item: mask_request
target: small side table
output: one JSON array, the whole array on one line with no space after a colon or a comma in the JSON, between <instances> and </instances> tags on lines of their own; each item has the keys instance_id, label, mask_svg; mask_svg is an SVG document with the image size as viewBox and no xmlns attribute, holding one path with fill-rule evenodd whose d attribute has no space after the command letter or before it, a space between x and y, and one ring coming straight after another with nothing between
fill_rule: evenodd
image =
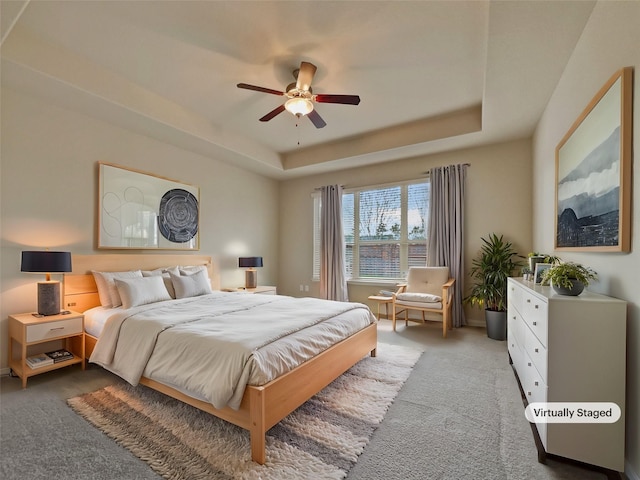
<instances>
[{"instance_id":1,"label":"small side table","mask_svg":"<svg viewBox=\"0 0 640 480\"><path fill-rule=\"evenodd\" d=\"M377 317L380 321L380 307L383 303L385 306L386 317L388 320L389 316L388 308L389 304L393 302L393 297L387 296L372 295L368 297L368 300L375 301L377 302Z\"/></svg>"},{"instance_id":2,"label":"small side table","mask_svg":"<svg viewBox=\"0 0 640 480\"><path fill-rule=\"evenodd\" d=\"M84 371L85 365L84 361L85 353L84 330L83 325L84 317L82 313L74 312L41 317L37 317L30 313L9 315L9 332L8 359L10 368L22 381L22 388L26 388L28 377L79 363ZM34 369L30 368L26 361L28 348L34 345L32 353L45 353L43 349L34 346L60 339L64 344L64 348L74 355L72 359ZM14 344L18 347L15 351Z\"/></svg>"}]
</instances>

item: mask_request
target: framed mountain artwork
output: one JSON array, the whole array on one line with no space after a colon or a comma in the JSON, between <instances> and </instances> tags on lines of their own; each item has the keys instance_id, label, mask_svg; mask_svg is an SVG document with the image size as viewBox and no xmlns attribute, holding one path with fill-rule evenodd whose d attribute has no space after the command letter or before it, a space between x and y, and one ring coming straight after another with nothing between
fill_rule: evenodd
<instances>
[{"instance_id":1,"label":"framed mountain artwork","mask_svg":"<svg viewBox=\"0 0 640 480\"><path fill-rule=\"evenodd\" d=\"M605 252L630 252L632 133L632 94L633 68L627 67L616 72L595 96L556 148L556 209L555 250Z\"/></svg>"}]
</instances>

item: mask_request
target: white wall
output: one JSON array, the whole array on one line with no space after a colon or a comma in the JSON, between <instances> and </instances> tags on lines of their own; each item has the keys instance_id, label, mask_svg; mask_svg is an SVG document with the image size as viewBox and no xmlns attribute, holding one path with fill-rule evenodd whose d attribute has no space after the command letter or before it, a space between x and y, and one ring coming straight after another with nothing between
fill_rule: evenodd
<instances>
[{"instance_id":1,"label":"white wall","mask_svg":"<svg viewBox=\"0 0 640 480\"><path fill-rule=\"evenodd\" d=\"M529 139L398 161L285 181L281 184L280 203L281 218L280 231L280 266L278 284L279 292L295 296L310 295L319 297L319 284L312 281L312 262L313 204L311 195L316 187L331 184L341 184L347 187L374 185L425 177L425 173L432 167L461 163L468 163L465 242L465 265L468 272L472 259L481 248L481 238L491 233L504 234L505 238L513 242L517 251L524 255L530 251L532 234L531 153L531 144ZM378 292L382 286L391 286L378 284L349 285L349 299L368 304L367 297ZM467 320L471 324L484 326L484 312L478 309L466 308ZM310 285L310 292L300 293L299 284ZM374 312L377 308L376 304L370 304Z\"/></svg>"},{"instance_id":2,"label":"white wall","mask_svg":"<svg viewBox=\"0 0 640 480\"><path fill-rule=\"evenodd\" d=\"M278 182L235 167L49 104L40 99L4 88L2 92L1 199L1 241L0 275L2 298L0 310L0 351L7 352L7 315L36 310L36 282L45 278L20 272L20 254L22 250L51 248L85 254L97 252L95 239L97 206L97 162L103 161L137 169L198 186L200 190L200 249L198 253L217 256L221 269L221 286L240 286L244 284L244 272L237 267L237 256L263 256L265 265L258 274L262 284L275 284L278 265ZM0 368L7 368L6 353L0 356Z\"/></svg>"},{"instance_id":3,"label":"white wall","mask_svg":"<svg viewBox=\"0 0 640 480\"><path fill-rule=\"evenodd\" d=\"M534 187L534 249L546 252L553 252L555 205L554 201L555 147L604 83L621 67L635 66L633 131L635 159L632 182L635 186L635 192L632 196L632 253L584 253L556 252L565 260L586 264L598 271L599 281L588 288L595 291L626 300L628 304L627 339L627 428L626 441L627 477L640 479L640 308L638 304L640 257L640 171L637 160L640 144L640 2L598 2L536 130L533 145Z\"/></svg>"}]
</instances>

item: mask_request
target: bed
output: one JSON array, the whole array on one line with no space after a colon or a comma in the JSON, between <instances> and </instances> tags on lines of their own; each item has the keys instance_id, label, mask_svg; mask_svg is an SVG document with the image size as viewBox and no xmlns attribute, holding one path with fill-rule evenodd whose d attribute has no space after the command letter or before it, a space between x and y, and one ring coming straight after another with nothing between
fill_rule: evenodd
<instances>
[{"instance_id":1,"label":"bed","mask_svg":"<svg viewBox=\"0 0 640 480\"><path fill-rule=\"evenodd\" d=\"M247 430L250 434L251 456L254 461L261 464L265 462L265 435L268 430L368 354L375 357L377 342L375 317L368 311L372 320L363 327L352 333L285 373L278 373L275 378L259 385L248 383L241 394L229 405L216 408L212 402L199 393L163 380L159 381L155 374L147 376L145 371L139 379L140 383L216 416ZM96 283L92 271L108 272L134 270L152 270L173 265L186 265L206 268L213 289L218 291L220 286L215 261L212 257L199 255L77 255L73 257L73 272L64 276L64 308L81 312L91 311L101 304ZM227 295L232 303L244 299L253 306L262 303L272 306L272 310L277 311L280 306L298 300L279 296L271 300L248 294L215 292L203 297L203 301L221 303L222 295ZM85 347L87 360L94 352L99 353L98 336L85 332ZM237 309L228 308L236 315L245 315ZM162 302L169 305L173 302Z\"/></svg>"}]
</instances>

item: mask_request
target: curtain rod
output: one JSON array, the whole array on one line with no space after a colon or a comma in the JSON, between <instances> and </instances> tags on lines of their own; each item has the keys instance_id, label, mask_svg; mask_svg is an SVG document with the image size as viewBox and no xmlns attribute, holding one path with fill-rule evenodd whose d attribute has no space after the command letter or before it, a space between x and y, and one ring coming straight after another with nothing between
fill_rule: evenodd
<instances>
[{"instance_id":1,"label":"curtain rod","mask_svg":"<svg viewBox=\"0 0 640 480\"><path fill-rule=\"evenodd\" d=\"M446 167L460 165L468 167L472 166L469 164L471 163L464 163L462 164L453 164L445 166ZM359 187L348 187L345 185L340 185L343 189L352 188L361 188ZM318 191L322 190L322 187L317 187L313 189L315 190L313 191ZM423 172L423 175L429 175L429 171L425 171L427 172ZM394 183L398 183L396 182L391 182ZM403 182L398 182L401 183Z\"/></svg>"}]
</instances>

